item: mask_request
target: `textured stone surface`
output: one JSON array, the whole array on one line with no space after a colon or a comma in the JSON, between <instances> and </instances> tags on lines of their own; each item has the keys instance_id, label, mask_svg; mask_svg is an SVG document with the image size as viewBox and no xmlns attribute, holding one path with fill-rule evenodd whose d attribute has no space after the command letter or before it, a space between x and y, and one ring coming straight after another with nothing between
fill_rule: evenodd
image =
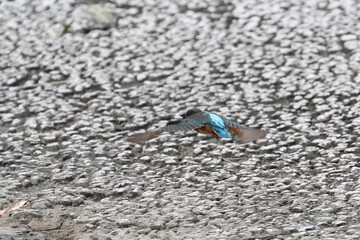
<instances>
[{"instance_id":1,"label":"textured stone surface","mask_svg":"<svg viewBox=\"0 0 360 240\"><path fill-rule=\"evenodd\" d=\"M358 14L360 5L357 1L252 1L163 0L127 1L42 1L16 0L1 2L0 15L0 153L0 210L22 199L38 199L0 219L0 238L9 239L203 239L359 239L360 182L359 177L360 92L359 83L360 50ZM253 127L260 127L269 131L268 138L244 145L232 140L218 140L191 132L174 134L164 133L144 146L130 144L124 140L129 134L159 127L193 106L208 110ZM67 34L60 36L64 26L74 19Z\"/></svg>"}]
</instances>

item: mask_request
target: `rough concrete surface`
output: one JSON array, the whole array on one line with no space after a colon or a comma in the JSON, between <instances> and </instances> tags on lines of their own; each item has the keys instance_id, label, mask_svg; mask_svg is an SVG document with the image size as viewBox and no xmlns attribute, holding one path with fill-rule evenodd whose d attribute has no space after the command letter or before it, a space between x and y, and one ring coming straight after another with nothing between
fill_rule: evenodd
<instances>
[{"instance_id":1,"label":"rough concrete surface","mask_svg":"<svg viewBox=\"0 0 360 240\"><path fill-rule=\"evenodd\" d=\"M91 0L1 0L0 8L0 210L22 199L38 199L0 219L0 239L232 239L360 239L360 138L360 78L358 74L360 63L359 18L360 2L353 0L332 1L280 0L176 0ZM129 135L158 127L192 107L214 112L247 125L269 130L267 138L245 145L233 140L216 140L194 132L164 133L144 146L130 144L124 139ZM59 35L73 19L67 33Z\"/></svg>"}]
</instances>

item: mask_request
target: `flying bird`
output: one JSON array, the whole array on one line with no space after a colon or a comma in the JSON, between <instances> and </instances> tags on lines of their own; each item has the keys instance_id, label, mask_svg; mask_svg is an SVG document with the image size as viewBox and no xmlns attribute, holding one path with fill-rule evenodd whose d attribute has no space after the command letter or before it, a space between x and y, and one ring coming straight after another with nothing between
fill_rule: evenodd
<instances>
[{"instance_id":1,"label":"flying bird","mask_svg":"<svg viewBox=\"0 0 360 240\"><path fill-rule=\"evenodd\" d=\"M186 113L181 115L181 119L168 122L165 126L158 128L157 130L133 135L127 138L127 141L135 143L142 144L158 136L163 132L170 132L183 131L194 130L202 134L211 135L218 139L221 138L230 138L239 137L240 141L244 143L254 141L261 138L265 137L267 133L265 130L256 129L248 127L220 116L216 114L205 111L202 111L198 109L189 109Z\"/></svg>"}]
</instances>

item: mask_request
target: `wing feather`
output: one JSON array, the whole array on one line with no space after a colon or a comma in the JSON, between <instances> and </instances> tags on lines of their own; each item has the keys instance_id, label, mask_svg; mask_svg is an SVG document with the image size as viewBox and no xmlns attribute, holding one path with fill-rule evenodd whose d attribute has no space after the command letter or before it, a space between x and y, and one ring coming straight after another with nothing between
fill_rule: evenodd
<instances>
[{"instance_id":1,"label":"wing feather","mask_svg":"<svg viewBox=\"0 0 360 240\"><path fill-rule=\"evenodd\" d=\"M144 144L148 141L158 136L161 133L158 131L151 131L153 132L149 132L143 133L135 134L127 138L127 141L139 144Z\"/></svg>"},{"instance_id":2,"label":"wing feather","mask_svg":"<svg viewBox=\"0 0 360 240\"><path fill-rule=\"evenodd\" d=\"M202 112L198 112L194 114L189 116L184 116L184 118L182 119L168 122L167 125L159 129L159 131L163 132L164 131L172 132L179 131L186 131L196 129L201 127L208 123L209 123L210 119L209 117L206 113Z\"/></svg>"},{"instance_id":3,"label":"wing feather","mask_svg":"<svg viewBox=\"0 0 360 240\"><path fill-rule=\"evenodd\" d=\"M251 128L245 125L241 124L238 123L222 117L231 135L239 137L240 141L244 143L254 141L258 139L266 137L267 131L258 129Z\"/></svg>"},{"instance_id":4,"label":"wing feather","mask_svg":"<svg viewBox=\"0 0 360 240\"><path fill-rule=\"evenodd\" d=\"M268 131L257 129L252 129L248 128L250 129L244 129L242 130L243 132L241 136L239 137L241 142L245 143L255 141L258 139L264 138L266 136L267 132Z\"/></svg>"},{"instance_id":5,"label":"wing feather","mask_svg":"<svg viewBox=\"0 0 360 240\"><path fill-rule=\"evenodd\" d=\"M224 119L225 124L231 127L235 127L241 129L251 129L245 125L241 124L238 123L222 117L223 121Z\"/></svg>"}]
</instances>

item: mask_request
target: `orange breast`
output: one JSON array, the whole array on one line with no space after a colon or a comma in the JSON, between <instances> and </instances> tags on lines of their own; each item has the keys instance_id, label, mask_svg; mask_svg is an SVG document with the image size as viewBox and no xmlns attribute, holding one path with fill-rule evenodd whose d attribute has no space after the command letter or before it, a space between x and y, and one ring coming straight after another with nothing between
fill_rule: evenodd
<instances>
[{"instance_id":1,"label":"orange breast","mask_svg":"<svg viewBox=\"0 0 360 240\"><path fill-rule=\"evenodd\" d=\"M201 127L196 129L197 132L208 135L212 135L216 137L216 138L220 138L219 137L213 129L208 125L205 125Z\"/></svg>"}]
</instances>

